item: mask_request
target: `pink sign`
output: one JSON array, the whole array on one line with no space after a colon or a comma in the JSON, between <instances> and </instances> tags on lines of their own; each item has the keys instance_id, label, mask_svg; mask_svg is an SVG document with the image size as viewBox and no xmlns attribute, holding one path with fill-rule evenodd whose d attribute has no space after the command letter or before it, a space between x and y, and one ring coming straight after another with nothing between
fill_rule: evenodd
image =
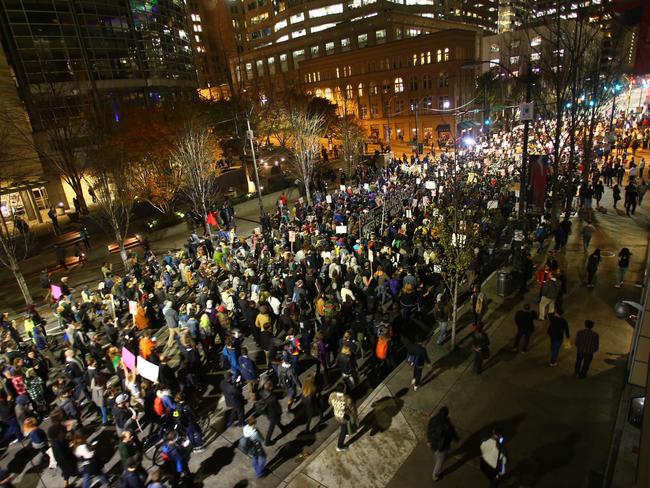
<instances>
[{"instance_id":1,"label":"pink sign","mask_svg":"<svg viewBox=\"0 0 650 488\"><path fill-rule=\"evenodd\" d=\"M53 284L50 286L51 290L52 299L57 300L61 297L62 293L61 287Z\"/></svg>"},{"instance_id":2,"label":"pink sign","mask_svg":"<svg viewBox=\"0 0 650 488\"><path fill-rule=\"evenodd\" d=\"M130 370L134 370L136 366L136 356L125 347L123 347L122 350L122 360L125 366Z\"/></svg>"}]
</instances>

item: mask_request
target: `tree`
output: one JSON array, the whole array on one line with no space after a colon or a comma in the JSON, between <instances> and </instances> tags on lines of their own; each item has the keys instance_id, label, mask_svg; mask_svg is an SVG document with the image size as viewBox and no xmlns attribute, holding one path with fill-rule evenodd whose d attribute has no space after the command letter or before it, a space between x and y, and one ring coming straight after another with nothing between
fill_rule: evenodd
<instances>
[{"instance_id":1,"label":"tree","mask_svg":"<svg viewBox=\"0 0 650 488\"><path fill-rule=\"evenodd\" d=\"M347 166L348 179L352 176L352 169L358 163L360 158L363 153L363 146L365 139L365 131L359 124L353 115L345 115L339 119L335 129L335 137L341 141L342 154Z\"/></svg>"},{"instance_id":2,"label":"tree","mask_svg":"<svg viewBox=\"0 0 650 488\"><path fill-rule=\"evenodd\" d=\"M291 154L290 161L305 189L305 193L308 205L311 205L311 189L315 166L319 156L320 140L325 131L325 119L323 115L316 113L311 113L303 108L293 108L290 113L290 117L292 128L292 140L290 148Z\"/></svg>"},{"instance_id":3,"label":"tree","mask_svg":"<svg viewBox=\"0 0 650 488\"><path fill-rule=\"evenodd\" d=\"M30 233L21 233L11 206L7 205L6 211L10 213L12 218L11 227L4 216L0 211L0 263L11 271L27 305L33 303L30 291L20 267L20 261L25 258L32 242ZM0 121L0 186L11 178L19 175L7 175L7 169L11 165L10 160L13 153L12 148L15 142L14 127L5 121Z\"/></svg>"},{"instance_id":4,"label":"tree","mask_svg":"<svg viewBox=\"0 0 650 488\"><path fill-rule=\"evenodd\" d=\"M216 148L216 142L208 128L198 120L194 120L187 125L185 130L173 148L171 156L173 164L179 168L183 178L181 185L182 191L190 201L194 212L202 216L208 235L213 236L208 221L211 206L218 196L219 190L216 168L213 162Z\"/></svg>"},{"instance_id":5,"label":"tree","mask_svg":"<svg viewBox=\"0 0 650 488\"><path fill-rule=\"evenodd\" d=\"M272 145L272 138L276 140L280 147L287 148L289 144L291 135L291 122L288 109L281 103L274 103L267 101L259 111L254 111L256 125L258 129L257 134L258 138L262 138L262 142Z\"/></svg>"}]
</instances>

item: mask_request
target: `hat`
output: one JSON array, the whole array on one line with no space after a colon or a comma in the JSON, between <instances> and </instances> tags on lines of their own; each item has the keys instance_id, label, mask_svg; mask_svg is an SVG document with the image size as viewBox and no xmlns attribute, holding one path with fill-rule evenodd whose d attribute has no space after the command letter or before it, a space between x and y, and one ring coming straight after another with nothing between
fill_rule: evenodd
<instances>
[{"instance_id":1,"label":"hat","mask_svg":"<svg viewBox=\"0 0 650 488\"><path fill-rule=\"evenodd\" d=\"M303 286L304 284L302 279L300 279L294 284L297 286Z\"/></svg>"},{"instance_id":2,"label":"hat","mask_svg":"<svg viewBox=\"0 0 650 488\"><path fill-rule=\"evenodd\" d=\"M116 397L116 404L122 404L127 402L128 400L128 395L124 393L122 393Z\"/></svg>"},{"instance_id":3,"label":"hat","mask_svg":"<svg viewBox=\"0 0 650 488\"><path fill-rule=\"evenodd\" d=\"M221 312L225 312L226 310L225 306L222 305L218 307L218 311Z\"/></svg>"}]
</instances>

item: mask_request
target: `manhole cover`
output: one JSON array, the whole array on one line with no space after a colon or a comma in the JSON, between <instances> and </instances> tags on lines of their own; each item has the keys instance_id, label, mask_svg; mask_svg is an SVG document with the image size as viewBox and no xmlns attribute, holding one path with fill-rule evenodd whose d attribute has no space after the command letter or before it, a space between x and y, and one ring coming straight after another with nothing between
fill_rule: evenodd
<instances>
[{"instance_id":1,"label":"manhole cover","mask_svg":"<svg viewBox=\"0 0 650 488\"><path fill-rule=\"evenodd\" d=\"M615 257L615 253L614 252L605 250L606 251L601 250L601 257L609 257L607 258Z\"/></svg>"}]
</instances>

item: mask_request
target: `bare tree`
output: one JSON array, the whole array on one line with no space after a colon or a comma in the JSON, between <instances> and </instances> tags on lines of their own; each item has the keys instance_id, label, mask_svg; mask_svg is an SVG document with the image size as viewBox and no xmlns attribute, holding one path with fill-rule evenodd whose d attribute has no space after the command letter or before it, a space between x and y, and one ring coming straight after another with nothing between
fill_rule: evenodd
<instances>
[{"instance_id":1,"label":"bare tree","mask_svg":"<svg viewBox=\"0 0 650 488\"><path fill-rule=\"evenodd\" d=\"M10 214L12 222L9 226L5 215L0 212L0 263L11 271L24 299L27 304L33 303L30 291L20 267L20 261L26 256L32 241L30 232L21 232L19 222L13 212L13 207L6 205L6 212ZM6 169L10 167L11 149L15 140L14 128L4 121L0 121L0 186L18 175L10 175Z\"/></svg>"},{"instance_id":2,"label":"bare tree","mask_svg":"<svg viewBox=\"0 0 650 488\"><path fill-rule=\"evenodd\" d=\"M212 237L211 226L207 223L211 205L217 198L219 191L216 168L213 162L216 148L216 143L212 135L207 127L196 121L187 125L185 132L178 141L172 151L171 158L173 163L179 167L184 179L181 183L183 192L191 202L193 211L202 216L208 233Z\"/></svg>"},{"instance_id":3,"label":"bare tree","mask_svg":"<svg viewBox=\"0 0 650 488\"><path fill-rule=\"evenodd\" d=\"M325 131L325 120L323 116L319 114L309 112L302 108L293 108L290 113L290 117L293 135L290 148L291 156L290 161L304 186L307 203L311 206L311 189L315 166L319 156L320 140Z\"/></svg>"}]
</instances>

